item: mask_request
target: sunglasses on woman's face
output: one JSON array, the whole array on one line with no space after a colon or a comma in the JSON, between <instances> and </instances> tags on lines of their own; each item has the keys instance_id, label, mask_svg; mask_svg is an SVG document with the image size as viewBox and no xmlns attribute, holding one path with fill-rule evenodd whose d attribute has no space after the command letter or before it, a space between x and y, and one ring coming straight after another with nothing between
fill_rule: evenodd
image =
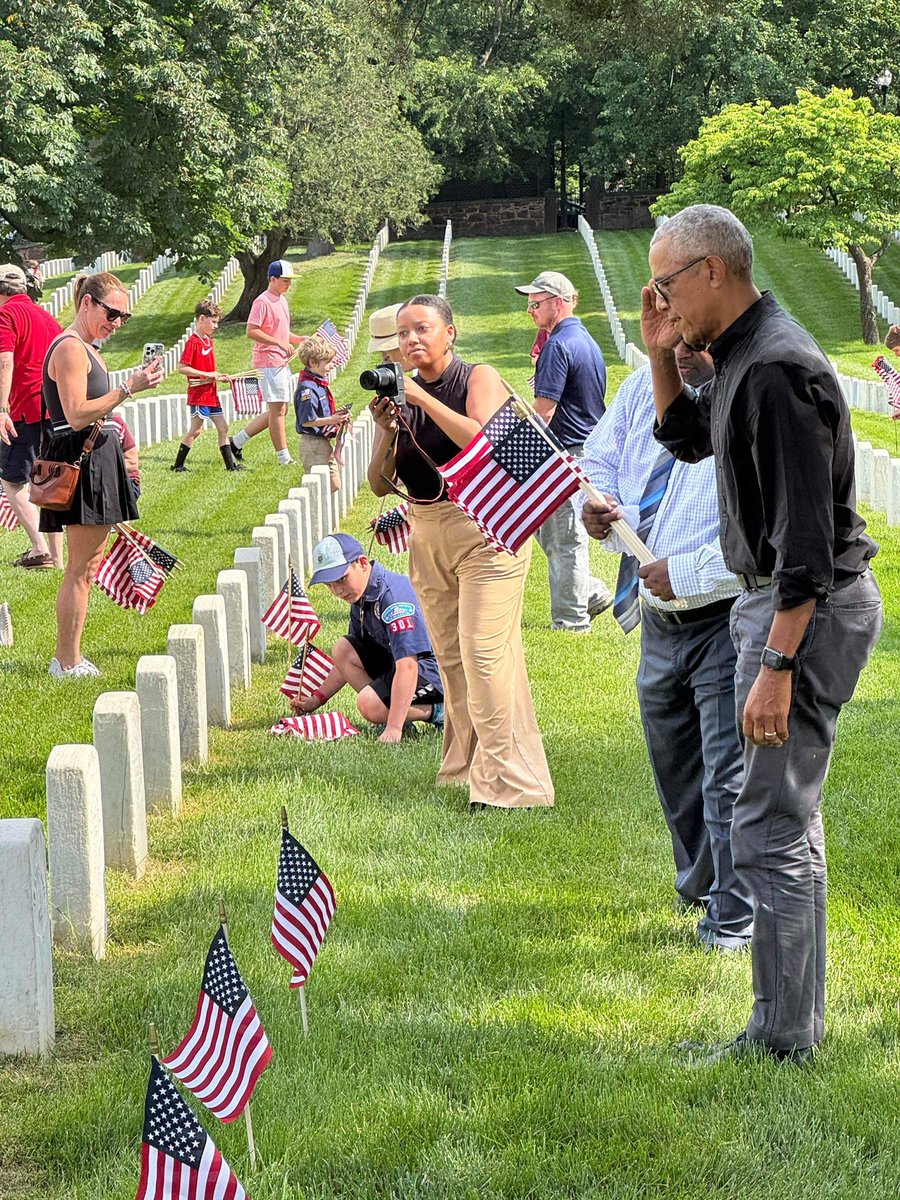
<instances>
[{"instance_id":1,"label":"sunglasses on woman's face","mask_svg":"<svg viewBox=\"0 0 900 1200\"><path fill-rule=\"evenodd\" d=\"M112 321L120 320L123 325L130 319L132 315L130 311L117 309L107 305L104 301L91 297L94 303L102 307L105 311L109 320Z\"/></svg>"}]
</instances>

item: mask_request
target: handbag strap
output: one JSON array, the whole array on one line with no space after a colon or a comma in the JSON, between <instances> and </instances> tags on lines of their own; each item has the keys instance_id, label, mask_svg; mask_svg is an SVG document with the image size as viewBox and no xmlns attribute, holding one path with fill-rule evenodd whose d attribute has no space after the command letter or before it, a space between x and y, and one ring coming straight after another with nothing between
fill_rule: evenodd
<instances>
[{"instance_id":1,"label":"handbag strap","mask_svg":"<svg viewBox=\"0 0 900 1200\"><path fill-rule=\"evenodd\" d=\"M81 454L75 462L79 464L91 453L102 430L105 418L101 417L95 422L90 434L83 446ZM41 425L38 455L43 458L44 448L44 437L46 426L49 420L49 413L46 406L46 402L42 386L41 393ZM67 336L75 337L84 345L81 339L74 335L64 335L57 338L52 348L53 350ZM84 347L90 363L91 359L90 352Z\"/></svg>"}]
</instances>

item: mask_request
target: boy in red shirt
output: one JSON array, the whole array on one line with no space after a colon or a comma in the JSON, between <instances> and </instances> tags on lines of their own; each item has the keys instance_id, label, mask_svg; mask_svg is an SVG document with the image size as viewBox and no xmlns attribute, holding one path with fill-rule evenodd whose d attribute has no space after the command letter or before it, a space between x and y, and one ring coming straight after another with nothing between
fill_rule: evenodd
<instances>
[{"instance_id":1,"label":"boy in red shirt","mask_svg":"<svg viewBox=\"0 0 900 1200\"><path fill-rule=\"evenodd\" d=\"M195 308L196 330L188 337L177 370L188 378L187 402L190 408L192 419L190 428L180 444L175 462L170 470L181 473L186 471L185 461L196 439L202 433L204 418L211 420L218 434L219 449L228 471L243 470L242 464L235 461L228 437L228 427L218 398L216 382L230 382L230 377L217 372L211 337L217 329L221 318L221 308L208 300L203 300Z\"/></svg>"}]
</instances>

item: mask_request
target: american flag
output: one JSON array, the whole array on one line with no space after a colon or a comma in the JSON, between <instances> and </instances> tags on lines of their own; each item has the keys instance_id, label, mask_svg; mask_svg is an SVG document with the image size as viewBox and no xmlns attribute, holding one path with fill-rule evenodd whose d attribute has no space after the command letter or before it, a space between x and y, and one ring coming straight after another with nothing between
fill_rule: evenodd
<instances>
[{"instance_id":1,"label":"american flag","mask_svg":"<svg viewBox=\"0 0 900 1200\"><path fill-rule=\"evenodd\" d=\"M258 377L252 375L243 377L232 379L231 388L234 402L235 412L240 415L256 415L261 413L263 409L261 388Z\"/></svg>"},{"instance_id":2,"label":"american flag","mask_svg":"<svg viewBox=\"0 0 900 1200\"><path fill-rule=\"evenodd\" d=\"M313 645L309 645L298 654L290 668L279 690L283 694L292 698L309 696L325 681L334 665L333 660L324 652Z\"/></svg>"},{"instance_id":3,"label":"american flag","mask_svg":"<svg viewBox=\"0 0 900 1200\"><path fill-rule=\"evenodd\" d=\"M315 336L321 337L335 349L335 355L332 361L332 367L340 371L346 365L350 356L349 345L329 318L321 323L315 332Z\"/></svg>"},{"instance_id":4,"label":"american flag","mask_svg":"<svg viewBox=\"0 0 900 1200\"><path fill-rule=\"evenodd\" d=\"M270 734L285 736L294 736L309 741L332 741L355 735L359 732L349 721L343 713L335 711L283 718L270 728Z\"/></svg>"},{"instance_id":5,"label":"american flag","mask_svg":"<svg viewBox=\"0 0 900 1200\"><path fill-rule=\"evenodd\" d=\"M448 497L479 526L487 541L496 549L514 553L578 488L580 479L586 478L574 459L550 433L551 445L530 421L519 419L512 410L513 397L501 407L469 445L439 470L447 485Z\"/></svg>"},{"instance_id":6,"label":"american flag","mask_svg":"<svg viewBox=\"0 0 900 1200\"><path fill-rule=\"evenodd\" d=\"M386 546L391 553L400 554L408 550L411 529L407 516L409 509L409 505L404 503L382 514L370 523L374 531L376 541L379 545Z\"/></svg>"},{"instance_id":7,"label":"american flag","mask_svg":"<svg viewBox=\"0 0 900 1200\"><path fill-rule=\"evenodd\" d=\"M128 536L118 533L112 548L102 561L95 580L96 585L118 605L126 609L132 609L143 615L153 606L170 573L178 563L178 558L156 544L150 537L130 528Z\"/></svg>"},{"instance_id":8,"label":"american flag","mask_svg":"<svg viewBox=\"0 0 900 1200\"><path fill-rule=\"evenodd\" d=\"M287 639L293 644L299 644L305 640L315 637L321 627L321 623L312 607L296 573L292 568L290 574L278 594L261 619L263 624L276 635Z\"/></svg>"},{"instance_id":9,"label":"american flag","mask_svg":"<svg viewBox=\"0 0 900 1200\"><path fill-rule=\"evenodd\" d=\"M160 1061L214 1114L226 1124L238 1118L249 1101L257 1081L272 1057L272 1052L253 1002L237 968L224 929L220 926L207 955L196 1013L190 1030L176 1049Z\"/></svg>"},{"instance_id":10,"label":"american flag","mask_svg":"<svg viewBox=\"0 0 900 1200\"><path fill-rule=\"evenodd\" d=\"M246 1193L229 1166L204 1130L158 1062L153 1059L146 1097L141 1154L141 1174L136 1200L246 1200Z\"/></svg>"},{"instance_id":11,"label":"american flag","mask_svg":"<svg viewBox=\"0 0 900 1200\"><path fill-rule=\"evenodd\" d=\"M304 986L335 910L335 897L331 884L308 852L287 830L283 829L275 897L275 908L271 933L271 938L276 950L295 968L290 983L291 988Z\"/></svg>"},{"instance_id":12,"label":"american flag","mask_svg":"<svg viewBox=\"0 0 900 1200\"><path fill-rule=\"evenodd\" d=\"M886 362L883 356L879 356L872 365L874 370L887 385L888 391L888 406L893 409L892 419L900 421L900 374Z\"/></svg>"},{"instance_id":13,"label":"american flag","mask_svg":"<svg viewBox=\"0 0 900 1200\"><path fill-rule=\"evenodd\" d=\"M9 531L15 530L18 525L18 519L9 502L8 496L0 486L0 528Z\"/></svg>"}]
</instances>

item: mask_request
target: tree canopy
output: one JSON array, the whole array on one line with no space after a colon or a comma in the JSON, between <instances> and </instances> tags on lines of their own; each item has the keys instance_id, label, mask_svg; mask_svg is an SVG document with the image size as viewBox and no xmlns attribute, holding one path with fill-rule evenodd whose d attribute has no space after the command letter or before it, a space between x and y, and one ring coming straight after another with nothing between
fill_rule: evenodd
<instances>
[{"instance_id":1,"label":"tree canopy","mask_svg":"<svg viewBox=\"0 0 900 1200\"><path fill-rule=\"evenodd\" d=\"M680 150L685 170L680 180L652 211L667 214L698 202L722 204L756 229L768 229L823 247L846 249L853 257L859 273L863 338L870 345L880 340L871 295L871 268L891 245L894 231L900 227L900 118L875 111L868 98L854 98L850 90L834 89L822 97L800 89L795 103L777 107L767 100L745 105L731 105L703 122L698 136Z\"/></svg>"}]
</instances>

